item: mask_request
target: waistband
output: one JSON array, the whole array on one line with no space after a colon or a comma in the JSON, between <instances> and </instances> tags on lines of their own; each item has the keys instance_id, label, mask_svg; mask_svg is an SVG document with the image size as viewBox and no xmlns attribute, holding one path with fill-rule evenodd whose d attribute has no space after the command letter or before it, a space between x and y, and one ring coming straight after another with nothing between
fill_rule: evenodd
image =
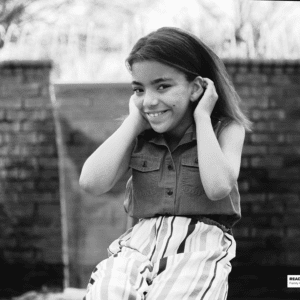
<instances>
[{"instance_id":1,"label":"waistband","mask_svg":"<svg viewBox=\"0 0 300 300\"><path fill-rule=\"evenodd\" d=\"M224 233L227 233L233 236L232 228L230 228L220 223L212 218L206 216L196 215L178 215L178 217L185 217L191 219L195 219L208 225L212 225L216 226L221 229ZM166 216L172 216L170 215L165 215ZM163 215L161 215L161 216L165 216Z\"/></svg>"},{"instance_id":2,"label":"waistband","mask_svg":"<svg viewBox=\"0 0 300 300\"><path fill-rule=\"evenodd\" d=\"M225 225L221 224L218 222L214 220L207 217L201 216L197 216L199 217L192 217L195 218L199 221L209 225L214 225L221 229L222 231L231 235L233 235L232 230L231 228L227 228Z\"/></svg>"}]
</instances>

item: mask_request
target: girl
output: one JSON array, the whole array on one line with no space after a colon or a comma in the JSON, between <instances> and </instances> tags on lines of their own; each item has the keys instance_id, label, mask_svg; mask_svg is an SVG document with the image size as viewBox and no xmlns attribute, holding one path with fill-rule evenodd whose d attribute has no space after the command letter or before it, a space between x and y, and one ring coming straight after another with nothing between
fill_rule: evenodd
<instances>
[{"instance_id":1,"label":"girl","mask_svg":"<svg viewBox=\"0 0 300 300\"><path fill-rule=\"evenodd\" d=\"M83 189L96 195L109 191L120 178L130 169L133 173L127 184L125 206L129 215L139 219L138 223L109 246L110 257L98 264L93 272L87 289L86 300L121 299L175 300L180 299L227 299L228 277L231 270L230 260L235 257L236 244L231 229L241 216L240 201L237 182L245 133L250 127L250 123L239 108L239 98L229 80L223 64L219 58L195 36L175 28L162 28L140 39L133 48L127 60L127 64L132 76L132 86L134 93L129 100L129 115L115 133L110 137L88 158L83 167L80 182Z\"/></svg>"}]
</instances>

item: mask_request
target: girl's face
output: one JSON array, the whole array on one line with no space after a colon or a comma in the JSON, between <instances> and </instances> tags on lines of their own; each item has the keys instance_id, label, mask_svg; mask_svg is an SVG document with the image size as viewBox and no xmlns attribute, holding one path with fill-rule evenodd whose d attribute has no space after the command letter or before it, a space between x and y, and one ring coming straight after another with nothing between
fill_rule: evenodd
<instances>
[{"instance_id":1,"label":"girl's face","mask_svg":"<svg viewBox=\"0 0 300 300\"><path fill-rule=\"evenodd\" d=\"M193 90L194 82L188 82L184 74L176 69L164 64L154 61L135 62L132 66L132 86L135 94L134 101L143 116L147 119L154 131L161 133L167 133L179 137L183 135L186 130L193 121L193 111L191 97Z\"/></svg>"}]
</instances>

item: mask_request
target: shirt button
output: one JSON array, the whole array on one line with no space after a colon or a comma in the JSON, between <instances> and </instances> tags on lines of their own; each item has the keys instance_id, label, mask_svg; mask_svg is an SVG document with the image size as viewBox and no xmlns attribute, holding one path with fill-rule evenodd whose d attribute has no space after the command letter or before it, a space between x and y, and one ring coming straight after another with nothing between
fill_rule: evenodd
<instances>
[{"instance_id":1,"label":"shirt button","mask_svg":"<svg viewBox=\"0 0 300 300\"><path fill-rule=\"evenodd\" d=\"M171 190L172 189L168 190L167 194L170 196L173 195L173 191Z\"/></svg>"},{"instance_id":2,"label":"shirt button","mask_svg":"<svg viewBox=\"0 0 300 300\"><path fill-rule=\"evenodd\" d=\"M168 165L168 169L169 171L173 170L173 166L172 165Z\"/></svg>"}]
</instances>

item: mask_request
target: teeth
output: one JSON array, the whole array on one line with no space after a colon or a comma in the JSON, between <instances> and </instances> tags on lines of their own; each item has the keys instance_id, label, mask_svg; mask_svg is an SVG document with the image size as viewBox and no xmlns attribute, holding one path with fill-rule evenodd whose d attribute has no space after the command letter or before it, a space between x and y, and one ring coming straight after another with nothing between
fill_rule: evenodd
<instances>
[{"instance_id":1,"label":"teeth","mask_svg":"<svg viewBox=\"0 0 300 300\"><path fill-rule=\"evenodd\" d=\"M159 112L157 113L149 113L147 114L151 117L157 117L162 114L166 112Z\"/></svg>"}]
</instances>

